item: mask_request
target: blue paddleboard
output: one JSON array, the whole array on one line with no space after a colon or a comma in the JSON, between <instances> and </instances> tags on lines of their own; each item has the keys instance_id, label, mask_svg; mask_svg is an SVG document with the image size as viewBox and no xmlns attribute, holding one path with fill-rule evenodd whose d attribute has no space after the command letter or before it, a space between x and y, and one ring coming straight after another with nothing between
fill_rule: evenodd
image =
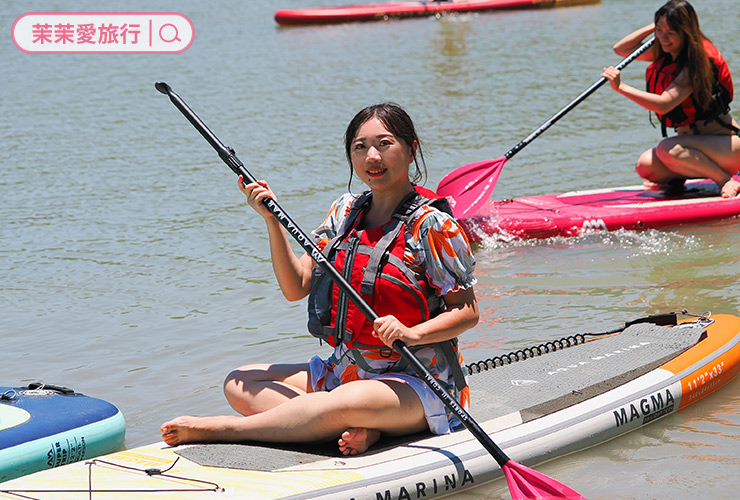
<instances>
[{"instance_id":1,"label":"blue paddleboard","mask_svg":"<svg viewBox=\"0 0 740 500\"><path fill-rule=\"evenodd\" d=\"M122 413L113 405L105 401L84 395L63 387L35 383L25 387L0 387L0 482L41 470L52 468L112 452L122 445L125 433L125 422Z\"/></svg>"}]
</instances>

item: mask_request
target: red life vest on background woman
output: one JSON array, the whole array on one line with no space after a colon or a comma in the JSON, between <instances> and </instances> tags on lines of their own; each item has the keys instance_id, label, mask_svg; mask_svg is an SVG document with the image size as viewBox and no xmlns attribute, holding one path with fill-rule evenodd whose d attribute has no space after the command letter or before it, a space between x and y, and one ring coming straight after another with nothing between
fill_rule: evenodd
<instances>
[{"instance_id":1,"label":"red life vest on background woman","mask_svg":"<svg viewBox=\"0 0 740 500\"><path fill-rule=\"evenodd\" d=\"M664 136L666 127L676 127L693 124L699 121L707 123L728 112L730 108L729 103L733 100L734 92L732 78L726 62L720 52L710 41L705 39L703 45L713 67L713 78L712 99L710 104L706 109L696 102L693 94L676 107L664 115L657 115L661 122ZM647 89L650 93L661 94L669 87L677 75L685 66L686 62L683 54L674 60L669 53L649 65L646 71Z\"/></svg>"}]
</instances>

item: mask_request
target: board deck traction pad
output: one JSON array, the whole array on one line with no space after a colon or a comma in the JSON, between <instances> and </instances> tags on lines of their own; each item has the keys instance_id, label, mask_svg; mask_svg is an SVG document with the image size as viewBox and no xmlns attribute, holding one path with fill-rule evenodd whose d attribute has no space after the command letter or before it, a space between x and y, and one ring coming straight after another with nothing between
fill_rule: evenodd
<instances>
[{"instance_id":1,"label":"board deck traction pad","mask_svg":"<svg viewBox=\"0 0 740 500\"><path fill-rule=\"evenodd\" d=\"M470 415L480 423L520 411L522 421L526 422L580 402L634 379L654 369L697 343L706 330L702 328L682 326L666 327L648 323L640 323L628 327L618 335L597 339L535 357L469 375L471 404ZM335 443L302 445L245 443L241 444L200 444L178 447L174 452L200 465L260 471L270 471L340 457ZM404 443L432 436L429 432L403 438L382 440L362 456L366 457Z\"/></svg>"}]
</instances>

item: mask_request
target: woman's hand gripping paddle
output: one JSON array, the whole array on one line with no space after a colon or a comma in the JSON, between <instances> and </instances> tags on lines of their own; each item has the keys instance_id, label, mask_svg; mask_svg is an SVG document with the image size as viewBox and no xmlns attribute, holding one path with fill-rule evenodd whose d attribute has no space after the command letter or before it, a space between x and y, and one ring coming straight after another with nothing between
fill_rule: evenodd
<instances>
[{"instance_id":1,"label":"woman's hand gripping paddle","mask_svg":"<svg viewBox=\"0 0 740 500\"><path fill-rule=\"evenodd\" d=\"M493 457L504 471L513 500L538 499L585 499L575 491L540 473L510 460L468 413L439 383L421 362L401 340L394 340L393 347L424 381ZM263 202L287 231L331 278L334 282L356 305L372 324L378 316L371 307L328 260L276 201L268 198ZM156 82L155 89L168 96L173 103L219 154L221 158L237 175L241 175L248 182L255 182L255 178L250 174L236 155L233 149L224 145L206 126L177 94L164 82Z\"/></svg>"},{"instance_id":2,"label":"woman's hand gripping paddle","mask_svg":"<svg viewBox=\"0 0 740 500\"><path fill-rule=\"evenodd\" d=\"M602 77L559 111L522 141L499 158L472 163L461 167L446 175L440 182L437 188L437 193L448 198L454 214L456 218L472 217L489 197L499 177L502 168L506 161L512 157L585 99L607 81L606 77ZM616 69L621 70L643 53L654 43L654 37L652 36L617 65Z\"/></svg>"}]
</instances>

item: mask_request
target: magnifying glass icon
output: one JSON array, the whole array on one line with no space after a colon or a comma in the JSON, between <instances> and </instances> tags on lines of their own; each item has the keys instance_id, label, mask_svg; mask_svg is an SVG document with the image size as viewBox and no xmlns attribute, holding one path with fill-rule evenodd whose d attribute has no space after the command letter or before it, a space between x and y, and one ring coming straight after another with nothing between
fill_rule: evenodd
<instances>
[{"instance_id":1,"label":"magnifying glass icon","mask_svg":"<svg viewBox=\"0 0 740 500\"><path fill-rule=\"evenodd\" d=\"M170 23L166 23L161 26L159 30L159 36L162 41L166 43L170 43L174 41L182 42L182 41L179 37L179 33L177 27ZM170 39L166 39L163 35L163 30L167 27L171 27L174 32L174 36Z\"/></svg>"}]
</instances>

